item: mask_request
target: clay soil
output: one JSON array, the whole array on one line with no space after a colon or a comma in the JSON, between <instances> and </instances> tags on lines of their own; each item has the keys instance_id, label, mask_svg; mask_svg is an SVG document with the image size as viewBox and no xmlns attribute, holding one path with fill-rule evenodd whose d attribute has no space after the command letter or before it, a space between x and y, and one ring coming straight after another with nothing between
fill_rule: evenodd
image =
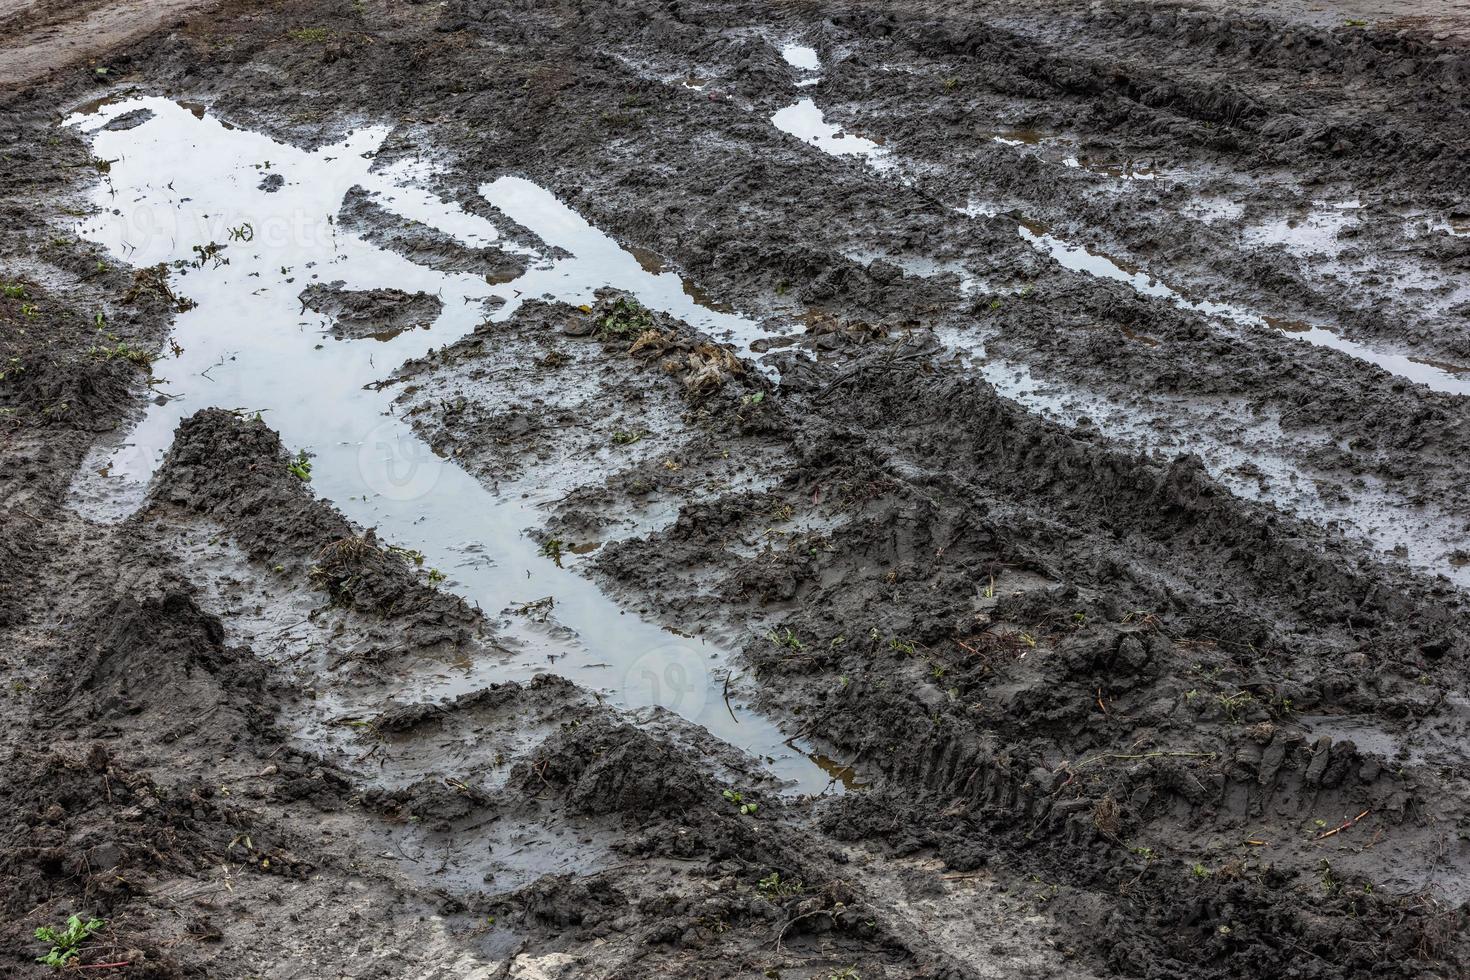
<instances>
[{"instance_id":1,"label":"clay soil","mask_svg":"<svg viewBox=\"0 0 1470 980\"><path fill-rule=\"evenodd\" d=\"M0 976L50 976L36 928L97 917L70 966L97 977L1451 978L1470 972L1470 582L1470 398L1448 383L1470 377L1470 15L1449 5L1088 3L639 0L332 0L155 4L101 2L0 6L0 696ZM167 281L77 237L105 168L66 115L122 92L184 100L235 126L313 149L368 123L393 127L378 160L433 158L436 194L471 205L480 184L508 174L535 181L605 233L722 306L786 329L742 352L608 291L584 307L534 299L419 358L392 358L392 341L441 315L442 298L387 288L354 292L324 273L301 303L336 322L327 344L381 343L379 385L423 442L497 495L556 485L524 531L631 615L724 645L738 693L834 773L826 792L793 793L754 756L668 711L631 711L557 669L555 607L542 625L552 657L537 676L431 698L425 678L504 656L505 624L315 492L270 421L204 402L180 424L140 507L114 521L80 507L73 486L96 441L121 436L166 388L171 326L184 305ZM522 256L464 248L349 193L337 222L411 261L505 280L525 270ZM884 167L791 137L769 120L800 97L883 149ZM1170 286L1177 300L1063 265L1027 239L1050 234ZM1439 366L1437 389L1301 335L1319 324L1341 341ZM1271 323L1241 325L1189 305L1203 299L1258 311ZM818 51L819 79L782 58L793 41Z\"/></svg>"}]
</instances>

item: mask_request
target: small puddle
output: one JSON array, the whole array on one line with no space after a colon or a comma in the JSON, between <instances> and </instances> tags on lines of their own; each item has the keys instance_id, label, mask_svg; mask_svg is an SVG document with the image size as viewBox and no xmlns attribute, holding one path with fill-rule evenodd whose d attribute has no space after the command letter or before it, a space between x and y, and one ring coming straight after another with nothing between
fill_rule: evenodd
<instances>
[{"instance_id":1,"label":"small puddle","mask_svg":"<svg viewBox=\"0 0 1470 980\"><path fill-rule=\"evenodd\" d=\"M977 131L977 136L1013 148L1031 147L1043 152L1037 154L1070 169L1079 169L1119 181L1157 181L1171 176L1168 172L1130 160L1119 163L1100 161L1088 155L1066 151L1074 143L1067 137L1030 128L1019 127L1007 129ZM1058 158L1058 152L1065 154Z\"/></svg>"},{"instance_id":2,"label":"small puddle","mask_svg":"<svg viewBox=\"0 0 1470 980\"><path fill-rule=\"evenodd\" d=\"M823 113L811 99L804 99L780 110L771 117L771 121L777 128L826 153L839 156L851 155L864 157L878 170L887 169L892 163L887 159L888 149L877 141L845 131L841 128L826 121Z\"/></svg>"},{"instance_id":3,"label":"small puddle","mask_svg":"<svg viewBox=\"0 0 1470 980\"><path fill-rule=\"evenodd\" d=\"M1303 257L1338 254L1343 249L1338 240L1341 233L1358 224L1358 217L1353 213L1363 208L1362 202L1357 200L1334 202L1312 201L1313 207L1304 213L1272 220L1246 228L1242 233L1242 240L1249 244L1264 246L1281 246L1291 253Z\"/></svg>"},{"instance_id":4,"label":"small puddle","mask_svg":"<svg viewBox=\"0 0 1470 980\"><path fill-rule=\"evenodd\" d=\"M793 68L807 75L796 82L797 87L810 87L820 82L820 75L816 74L820 69L820 61L818 53L814 47L793 43L787 43L780 48L783 59Z\"/></svg>"},{"instance_id":5,"label":"small puddle","mask_svg":"<svg viewBox=\"0 0 1470 980\"><path fill-rule=\"evenodd\" d=\"M732 652L701 640L680 637L617 606L589 580L558 568L523 531L542 522L539 509L556 491L524 499L498 498L462 469L435 456L392 411L391 394L372 387L397 364L465 336L486 318L482 303L497 296L505 303L489 319L504 320L527 298L546 297L581 305L606 285L628 290L642 302L747 350L764 332L750 319L700 304L677 273L651 269L543 188L520 177L503 177L480 187L483 198L550 246L515 281L495 285L474 274L435 272L340 228L335 218L348 191L362 186L395 215L424 223L472 246L530 252L505 240L493 222L400 181L412 165L373 170L375 154L390 132L387 126L362 127L335 144L309 152L236 127L168 99L150 97L113 102L67 120L88 134L98 155L114 161L108 180L94 191L99 214L82 222L78 233L136 266L191 261L195 245L224 244L217 261L178 271L170 285L199 305L177 316L172 339L182 352L158 365L165 403L153 403L122 445L96 453L78 475L73 500L90 516L116 521L137 507L180 419L208 405L261 413L289 446L313 453L312 488L359 526L376 527L385 539L422 552L452 589L491 615L554 596L552 617L575 636L551 635L522 616L502 617L503 635L519 653L516 662L469 662L442 674L404 678L417 697L444 697L553 670L629 708L666 707L764 760L801 793L826 789L831 776L764 716L725 701L724 682ZM338 282L351 291L385 287L440 296L445 306L428 329L408 331L386 341L324 343L315 321L302 319L298 294L310 282ZM130 129L107 130L109 120L142 108L153 116ZM259 186L265 163L286 180L271 193Z\"/></svg>"},{"instance_id":6,"label":"small puddle","mask_svg":"<svg viewBox=\"0 0 1470 980\"><path fill-rule=\"evenodd\" d=\"M1458 549L1464 540L1463 521L1396 496L1393 486L1371 479L1348 499L1320 494L1318 482L1296 460L1273 449L1290 441L1276 418L1257 418L1241 400L1162 399L1169 407L1157 412L1054 381L1036 379L1028 366L990 355L984 335L968 329L940 328L934 332L938 341L963 358L1002 394L1041 416L1075 429L1085 418L1108 438L1146 453L1157 451L1169 456L1193 452L1203 460L1209 473L1239 497L1283 506L1302 517L1339 530L1430 574L1443 574L1462 587L1470 587L1470 554ZM1221 417L1237 419L1229 443L1211 433L1212 424Z\"/></svg>"},{"instance_id":7,"label":"small puddle","mask_svg":"<svg viewBox=\"0 0 1470 980\"><path fill-rule=\"evenodd\" d=\"M1111 164L1097 162L1088 157L1069 156L1063 159L1063 165L1069 168L1080 169L1117 180L1132 181L1156 181L1169 176L1166 172L1127 161L1121 164Z\"/></svg>"},{"instance_id":8,"label":"small puddle","mask_svg":"<svg viewBox=\"0 0 1470 980\"><path fill-rule=\"evenodd\" d=\"M1017 227L1021 238L1068 269L1096 277L1124 283L1140 294L1166 300L1179 307L1246 327L1273 329L1317 346L1328 347L1375 365L1390 373L1424 385L1432 390L1461 395L1470 395L1470 369L1429 359L1375 349L1341 336L1327 328L1263 315L1238 304L1193 299L1146 273L1139 267L1053 236L1036 223L1021 218Z\"/></svg>"}]
</instances>

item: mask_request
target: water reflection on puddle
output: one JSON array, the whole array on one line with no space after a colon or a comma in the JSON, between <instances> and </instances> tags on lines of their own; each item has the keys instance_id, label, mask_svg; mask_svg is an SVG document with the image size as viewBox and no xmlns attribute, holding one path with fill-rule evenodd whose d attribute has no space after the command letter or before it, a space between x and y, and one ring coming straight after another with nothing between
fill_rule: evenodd
<instances>
[{"instance_id":1,"label":"water reflection on puddle","mask_svg":"<svg viewBox=\"0 0 1470 980\"><path fill-rule=\"evenodd\" d=\"M821 791L830 781L822 767L791 747L776 726L750 710L729 711L721 693L729 652L699 640L679 637L620 609L585 578L562 571L522 531L540 523L536 498L508 500L494 496L460 468L438 458L392 413L389 395L372 388L398 363L452 342L485 320L482 303L497 296L504 304L491 318L503 320L525 299L543 296L581 305L609 284L744 349L765 334L750 319L707 305L676 273L648 267L536 183L506 176L481 187L484 199L546 243L545 254L507 240L493 222L401 180L415 171L413 163L374 170L374 156L390 132L386 126L362 127L337 143L309 152L223 123L198 108L151 96L101 105L67 120L89 134L96 155L114 162L94 198L102 212L82 223L79 233L136 266L191 262L195 245L222 244L215 261L179 270L170 284L199 305L177 317L172 339L180 351L156 366L167 401L152 405L123 445L98 453L80 473L73 497L80 508L116 521L137 506L179 420L203 407L216 406L261 413L289 446L313 453L313 489L362 527L377 527L388 541L424 552L428 565L450 572L448 586L491 613L555 595L555 620L577 634L570 644L511 616L503 622L524 657L518 663L471 663L439 677L406 679L422 698L447 696L544 671L554 655L554 670L631 707L662 705L765 759L802 791ZM473 248L496 247L531 256L528 271L507 284L426 268L340 228L335 217L349 189L361 186L394 215L424 223ZM440 296L445 306L427 330L409 330L389 340L322 344L318 323L303 319L298 295L306 285L340 280L350 291L385 287ZM106 123L143 108L153 115L130 129L107 130ZM262 188L265 172L284 178L273 192Z\"/></svg>"},{"instance_id":2,"label":"water reflection on puddle","mask_svg":"<svg viewBox=\"0 0 1470 980\"><path fill-rule=\"evenodd\" d=\"M887 157L888 149L876 141L845 131L840 127L827 122L821 109L810 99L805 99L778 111L771 118L771 122L779 129L824 152L833 155L853 155L865 157L876 169L885 169L891 165Z\"/></svg>"},{"instance_id":3,"label":"water reflection on puddle","mask_svg":"<svg viewBox=\"0 0 1470 980\"><path fill-rule=\"evenodd\" d=\"M1470 396L1470 369L1403 354L1378 350L1344 337L1327 328L1263 315L1239 304L1193 299L1146 273L1140 268L1053 236L1041 226L1023 219L1018 223L1018 232L1023 239L1068 269L1125 284L1140 294L1163 299L1181 308L1246 327L1274 329L1317 346L1328 347L1373 364L1386 371L1441 392Z\"/></svg>"}]
</instances>

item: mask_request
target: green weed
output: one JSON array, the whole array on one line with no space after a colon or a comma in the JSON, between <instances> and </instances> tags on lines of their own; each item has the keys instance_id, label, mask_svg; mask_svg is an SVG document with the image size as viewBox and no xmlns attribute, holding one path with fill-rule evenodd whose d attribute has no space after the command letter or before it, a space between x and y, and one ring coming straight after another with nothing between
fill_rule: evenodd
<instances>
[{"instance_id":1,"label":"green weed","mask_svg":"<svg viewBox=\"0 0 1470 980\"><path fill-rule=\"evenodd\" d=\"M26 291L23 285L17 283L15 284L6 284L0 288L0 292L5 298L16 299L22 299L26 297Z\"/></svg>"},{"instance_id":2,"label":"green weed","mask_svg":"<svg viewBox=\"0 0 1470 980\"><path fill-rule=\"evenodd\" d=\"M423 553L415 549L411 549L395 545L390 545L386 548L389 553L397 555L412 563L417 567L421 567L424 563L425 557Z\"/></svg>"},{"instance_id":3,"label":"green weed","mask_svg":"<svg viewBox=\"0 0 1470 980\"><path fill-rule=\"evenodd\" d=\"M563 548L564 542L558 538L551 538L544 543L540 549L540 554L544 557L550 558L555 563L558 568L562 567Z\"/></svg>"},{"instance_id":4,"label":"green weed","mask_svg":"<svg viewBox=\"0 0 1470 980\"><path fill-rule=\"evenodd\" d=\"M782 880L778 872L774 872L757 882L757 890L766 897L771 899L784 898L802 894L804 890L804 883L799 880Z\"/></svg>"},{"instance_id":5,"label":"green weed","mask_svg":"<svg viewBox=\"0 0 1470 980\"><path fill-rule=\"evenodd\" d=\"M312 464L304 449L299 451L294 460L287 465L288 472L304 482L310 482L311 478Z\"/></svg>"},{"instance_id":6,"label":"green weed","mask_svg":"<svg viewBox=\"0 0 1470 980\"><path fill-rule=\"evenodd\" d=\"M1254 695L1247 691L1242 691L1232 695L1218 695L1217 700L1223 709L1229 722L1234 724L1239 722L1243 713L1248 710L1255 701Z\"/></svg>"},{"instance_id":7,"label":"green weed","mask_svg":"<svg viewBox=\"0 0 1470 980\"><path fill-rule=\"evenodd\" d=\"M153 358L150 353L121 341L118 341L111 346L94 346L90 348L88 353L92 356L105 360L125 360L147 370L151 368Z\"/></svg>"},{"instance_id":8,"label":"green weed","mask_svg":"<svg viewBox=\"0 0 1470 980\"><path fill-rule=\"evenodd\" d=\"M77 914L70 915L64 928L45 926L36 929L34 935L37 940L51 944L51 949L45 956L37 958L37 962L59 969L67 965L78 957L81 944L106 924L104 920L89 917L85 922Z\"/></svg>"},{"instance_id":9,"label":"green weed","mask_svg":"<svg viewBox=\"0 0 1470 980\"><path fill-rule=\"evenodd\" d=\"M312 27L308 28L299 28L288 31L288 36L291 40L301 43L325 43L330 37L329 31L322 27Z\"/></svg>"},{"instance_id":10,"label":"green weed","mask_svg":"<svg viewBox=\"0 0 1470 980\"><path fill-rule=\"evenodd\" d=\"M742 815L753 815L758 809L758 804L744 801L742 794L731 789L725 789L722 793L722 797L736 806Z\"/></svg>"},{"instance_id":11,"label":"green weed","mask_svg":"<svg viewBox=\"0 0 1470 980\"><path fill-rule=\"evenodd\" d=\"M612 444L619 446L625 446L634 444L640 441L648 435L647 430L616 430L611 437Z\"/></svg>"},{"instance_id":12,"label":"green weed","mask_svg":"<svg viewBox=\"0 0 1470 980\"><path fill-rule=\"evenodd\" d=\"M797 652L804 650L804 644L790 628L785 628L780 631L773 629L768 632L766 638L773 643Z\"/></svg>"},{"instance_id":13,"label":"green weed","mask_svg":"<svg viewBox=\"0 0 1470 980\"><path fill-rule=\"evenodd\" d=\"M597 320L600 336L605 339L610 337L623 338L634 337L653 327L653 317L651 312L634 298L621 297L612 303L605 313Z\"/></svg>"}]
</instances>

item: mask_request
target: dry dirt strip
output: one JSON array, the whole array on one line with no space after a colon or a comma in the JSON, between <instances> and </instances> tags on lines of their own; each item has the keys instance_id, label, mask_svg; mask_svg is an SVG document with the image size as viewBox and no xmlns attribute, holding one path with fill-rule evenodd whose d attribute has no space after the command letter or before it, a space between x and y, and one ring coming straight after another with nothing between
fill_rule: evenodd
<instances>
[{"instance_id":1,"label":"dry dirt strip","mask_svg":"<svg viewBox=\"0 0 1470 980\"><path fill-rule=\"evenodd\" d=\"M0 1L0 23L11 22L13 26L0 43L0 87L20 87L34 82L54 71L87 59L95 58L116 47L147 35L189 13L213 6L211 0L134 0L86 9L86 4L72 5L79 8L57 19L52 5L20 0Z\"/></svg>"}]
</instances>

